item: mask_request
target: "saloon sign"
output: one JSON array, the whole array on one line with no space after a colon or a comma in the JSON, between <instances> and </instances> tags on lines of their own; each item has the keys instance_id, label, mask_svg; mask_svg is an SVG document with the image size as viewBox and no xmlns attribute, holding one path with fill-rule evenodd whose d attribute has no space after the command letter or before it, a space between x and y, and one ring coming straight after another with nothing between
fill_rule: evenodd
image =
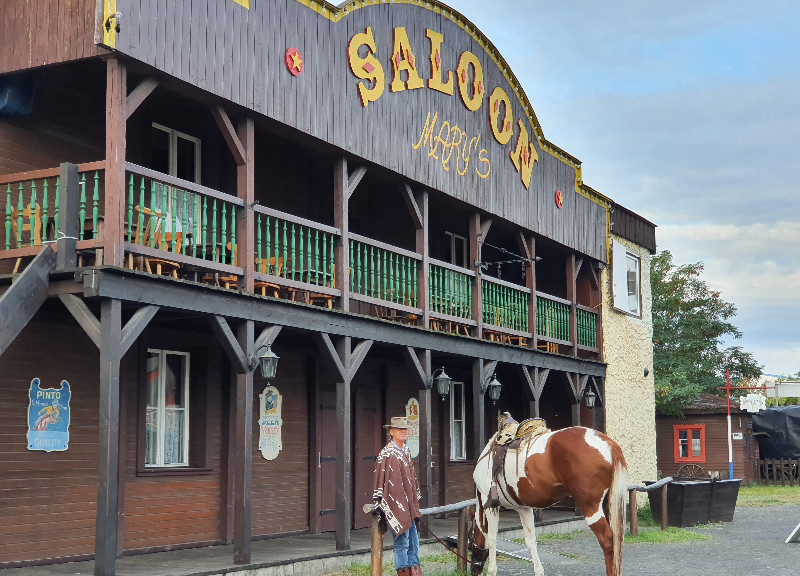
<instances>
[{"instance_id":1,"label":"saloon sign","mask_svg":"<svg viewBox=\"0 0 800 576\"><path fill-rule=\"evenodd\" d=\"M430 73L425 82L420 75L418 61L413 51L405 27L394 27L393 34L390 92L427 88L453 97L457 86L460 100L467 109L473 112L480 111L487 94L482 65L478 57L470 51L462 51L455 69L445 71L443 52L444 35L436 31L426 28L428 58L430 62ZM427 150L428 156L441 161L443 169L448 171L451 160L461 176L465 175L474 154L477 159L473 167L481 179L488 178L491 168L486 149L480 148L481 134L468 134L460 127L440 118L437 113L429 113L418 142L412 148ZM511 102L506 92L499 85L489 94L487 109L492 135L497 144L504 146L512 139L515 127L517 136L509 157L525 188L529 189L533 166L539 158L525 125L521 119L514 121ZM358 94L363 108L382 97L387 83L386 73L377 56L378 47L370 26L362 33L353 34L348 46L348 63L353 74L362 81L358 83Z\"/></svg>"}]
</instances>

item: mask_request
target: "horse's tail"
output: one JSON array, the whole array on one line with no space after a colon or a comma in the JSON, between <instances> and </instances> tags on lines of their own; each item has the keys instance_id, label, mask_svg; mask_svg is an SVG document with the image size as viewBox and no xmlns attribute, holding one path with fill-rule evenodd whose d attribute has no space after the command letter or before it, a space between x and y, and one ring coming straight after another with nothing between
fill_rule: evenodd
<instances>
[{"instance_id":1,"label":"horse's tail","mask_svg":"<svg viewBox=\"0 0 800 576\"><path fill-rule=\"evenodd\" d=\"M613 559L616 576L620 576L622 567L622 547L625 530L625 507L627 496L627 469L625 461L621 454L614 458L614 467L610 492L609 511L610 517L610 523L613 535ZM637 513L632 509L631 514Z\"/></svg>"}]
</instances>

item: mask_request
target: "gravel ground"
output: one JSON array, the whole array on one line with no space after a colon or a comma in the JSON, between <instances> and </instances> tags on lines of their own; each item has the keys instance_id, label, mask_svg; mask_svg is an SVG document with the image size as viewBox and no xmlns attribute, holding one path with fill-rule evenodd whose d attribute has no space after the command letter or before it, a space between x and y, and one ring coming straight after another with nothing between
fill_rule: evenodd
<instances>
[{"instance_id":1,"label":"gravel ground","mask_svg":"<svg viewBox=\"0 0 800 576\"><path fill-rule=\"evenodd\" d=\"M625 544L623 554L623 576L704 576L715 575L756 576L794 576L800 574L800 543L785 544L785 540L800 521L800 505L781 505L758 508L737 508L732 522L709 525L690 529L711 537L706 541L681 543L651 544L641 543ZM593 534L587 530L575 533L575 538L570 540L545 540L539 543L539 554L544 567L545 576L601 576L605 574L602 552ZM529 576L533 574L533 564L521 560L505 559L498 562L498 576ZM521 555L529 556L528 548L517 546Z\"/></svg>"}]
</instances>

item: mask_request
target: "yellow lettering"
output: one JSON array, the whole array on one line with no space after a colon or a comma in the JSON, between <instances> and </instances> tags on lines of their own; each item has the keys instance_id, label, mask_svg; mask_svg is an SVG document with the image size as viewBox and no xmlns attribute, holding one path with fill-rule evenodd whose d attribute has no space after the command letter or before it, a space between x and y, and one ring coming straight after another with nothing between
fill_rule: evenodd
<instances>
[{"instance_id":1,"label":"yellow lettering","mask_svg":"<svg viewBox=\"0 0 800 576\"><path fill-rule=\"evenodd\" d=\"M503 145L508 143L513 133L513 117L510 100L504 90L500 87L496 87L489 98L489 115L491 130L497 142ZM503 106L504 114L500 125L498 128L498 121L501 103Z\"/></svg>"},{"instance_id":2,"label":"yellow lettering","mask_svg":"<svg viewBox=\"0 0 800 576\"><path fill-rule=\"evenodd\" d=\"M472 138L469 142L469 146L467 148L465 140L465 146L462 153L462 158L465 162L464 171L458 170L459 175L463 177L466 173L468 169L471 156L472 150L473 145L477 145L480 141L480 135L479 135Z\"/></svg>"},{"instance_id":3,"label":"yellow lettering","mask_svg":"<svg viewBox=\"0 0 800 576\"><path fill-rule=\"evenodd\" d=\"M487 164L487 168L485 173L481 173L478 167L476 167L476 172L480 178L485 179L488 177L491 171L491 164L487 157L486 158L487 150L485 149L481 149L478 156L479 162Z\"/></svg>"},{"instance_id":4,"label":"yellow lettering","mask_svg":"<svg viewBox=\"0 0 800 576\"><path fill-rule=\"evenodd\" d=\"M458 86L462 101L469 110L474 111L478 110L482 103L485 92L483 73L481 64L477 57L469 51L465 51L461 56L456 71ZM471 65L474 73L470 76L469 69Z\"/></svg>"},{"instance_id":5,"label":"yellow lettering","mask_svg":"<svg viewBox=\"0 0 800 576\"><path fill-rule=\"evenodd\" d=\"M450 131L448 138L447 148L448 153L446 157L444 155L444 148L441 161L443 169L449 171L448 165L454 149L457 150L456 155L458 161L459 154L458 149L461 139L467 135L457 126L453 126Z\"/></svg>"},{"instance_id":6,"label":"yellow lettering","mask_svg":"<svg viewBox=\"0 0 800 576\"><path fill-rule=\"evenodd\" d=\"M359 82L358 89L363 108L371 102L377 101L383 93L385 81L384 69L375 56L376 50L375 40L370 27L367 27L365 33L358 33L353 36L348 46L348 61L351 69L355 76L361 79L373 81L373 85L370 89L365 82ZM364 59L358 55L358 49L365 44L369 50Z\"/></svg>"},{"instance_id":7,"label":"yellow lettering","mask_svg":"<svg viewBox=\"0 0 800 576\"><path fill-rule=\"evenodd\" d=\"M530 143L528 133L522 121L518 120L519 133L515 149L510 153L510 157L517 171L520 173L521 179L526 188L529 189L529 186L534 162L538 162L538 155L532 143Z\"/></svg>"},{"instance_id":8,"label":"yellow lettering","mask_svg":"<svg viewBox=\"0 0 800 576\"><path fill-rule=\"evenodd\" d=\"M454 92L453 79L453 74L452 70L448 71L447 81L442 84L442 66L441 45L443 41L443 35L430 29L426 29L427 36L430 40L430 47L431 77L428 81L428 87L441 92L452 96Z\"/></svg>"},{"instance_id":9,"label":"yellow lettering","mask_svg":"<svg viewBox=\"0 0 800 576\"><path fill-rule=\"evenodd\" d=\"M416 145L412 145L413 149L418 149L422 144L427 146L437 123L438 116L438 112L435 112L432 122L430 120L430 113L427 115L424 128L420 136L420 139Z\"/></svg>"},{"instance_id":10,"label":"yellow lettering","mask_svg":"<svg viewBox=\"0 0 800 576\"><path fill-rule=\"evenodd\" d=\"M412 52L405 27L396 27L394 30L394 46L392 54L392 63L394 71L390 88L392 92L422 88L424 84L416 70L416 61ZM405 83L401 78L401 71L407 71L407 80Z\"/></svg>"},{"instance_id":11,"label":"yellow lettering","mask_svg":"<svg viewBox=\"0 0 800 576\"><path fill-rule=\"evenodd\" d=\"M450 130L450 123L446 120L441 126L439 132L437 136L431 140L430 146L430 150L428 156L437 159L436 152L440 143L447 145L445 140L442 139L442 134L445 133L449 136Z\"/></svg>"}]
</instances>

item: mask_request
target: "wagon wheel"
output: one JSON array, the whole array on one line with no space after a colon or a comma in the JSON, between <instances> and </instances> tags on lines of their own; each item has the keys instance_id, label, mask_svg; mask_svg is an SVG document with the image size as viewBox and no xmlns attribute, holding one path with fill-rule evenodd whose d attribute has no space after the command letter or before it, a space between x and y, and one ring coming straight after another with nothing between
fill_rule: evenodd
<instances>
[{"instance_id":1,"label":"wagon wheel","mask_svg":"<svg viewBox=\"0 0 800 576\"><path fill-rule=\"evenodd\" d=\"M700 465L696 464L685 464L678 469L676 476L684 478L705 478L708 476L704 469Z\"/></svg>"}]
</instances>

